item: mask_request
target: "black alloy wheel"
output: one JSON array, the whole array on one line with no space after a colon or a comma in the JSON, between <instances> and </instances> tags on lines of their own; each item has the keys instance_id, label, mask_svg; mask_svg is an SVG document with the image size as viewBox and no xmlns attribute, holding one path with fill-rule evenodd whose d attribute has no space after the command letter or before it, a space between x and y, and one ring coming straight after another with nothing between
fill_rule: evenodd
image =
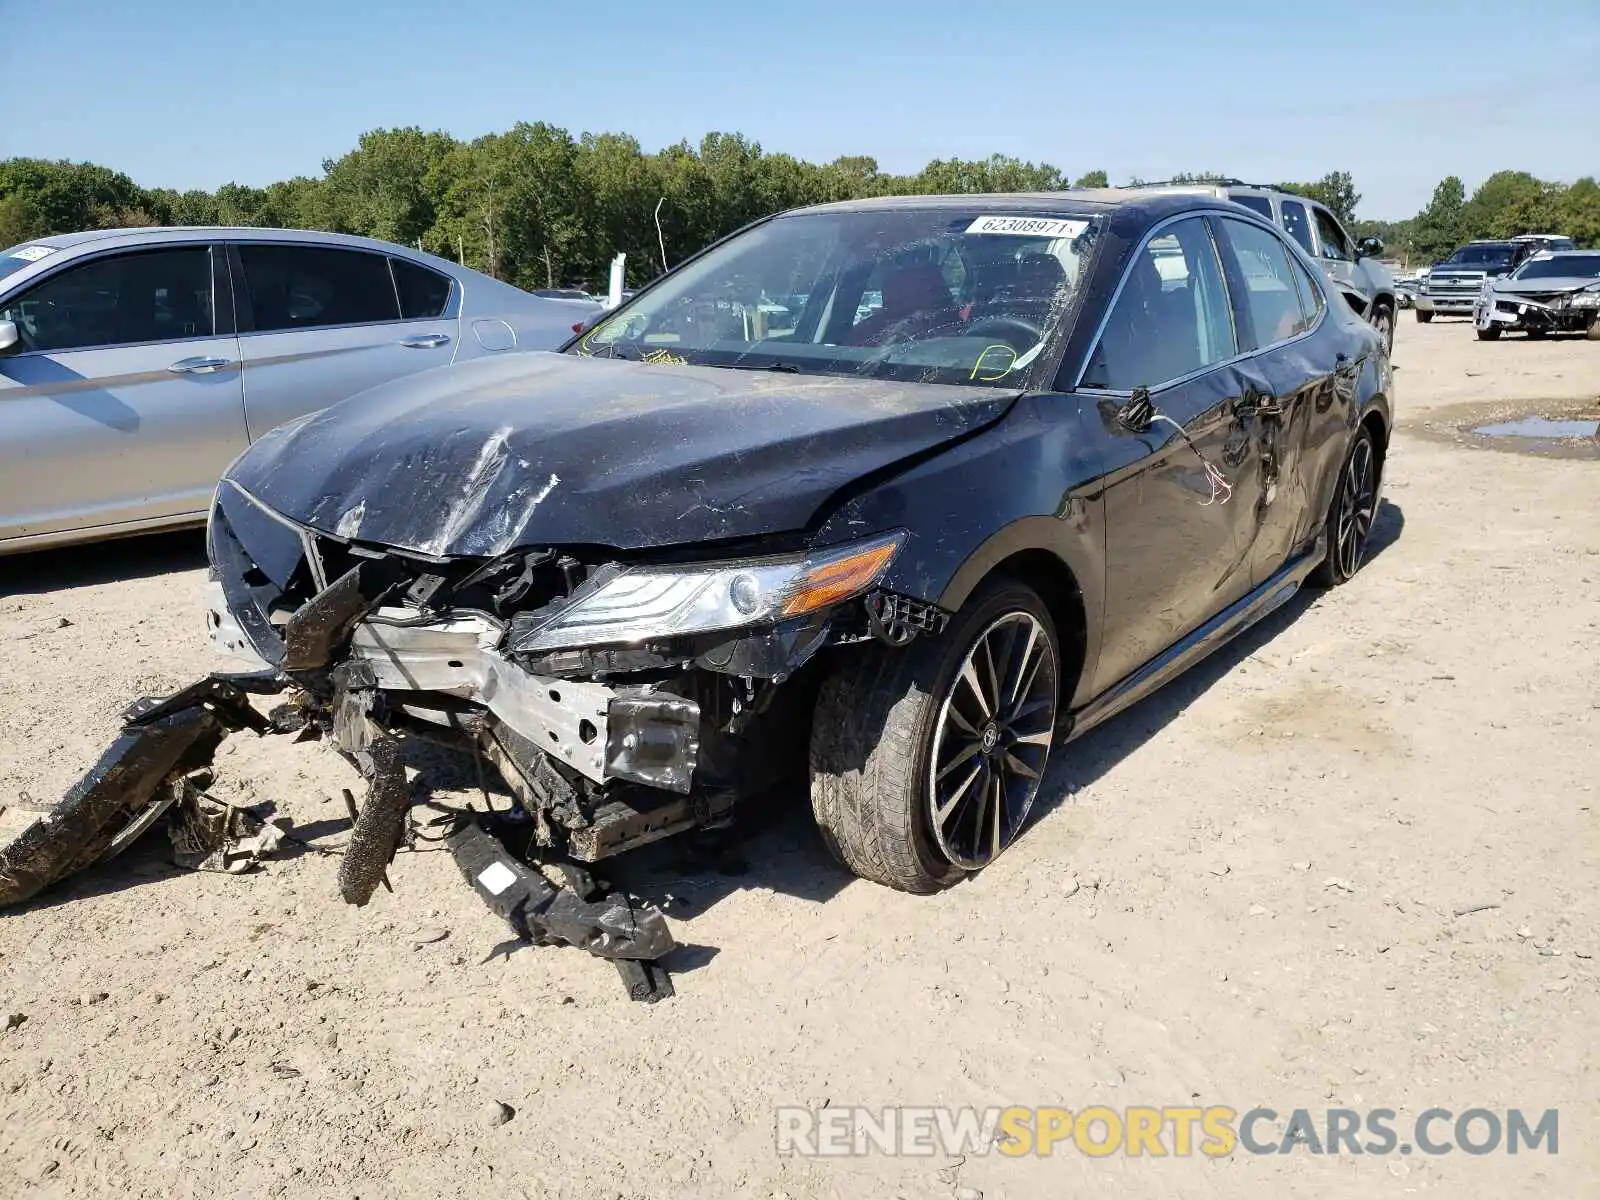
<instances>
[{"instance_id":1,"label":"black alloy wheel","mask_svg":"<svg viewBox=\"0 0 1600 1200\"><path fill-rule=\"evenodd\" d=\"M1327 522L1328 549L1326 557L1312 577L1313 584L1329 587L1344 583L1354 576L1363 560L1375 515L1378 478L1377 455L1371 434L1363 427L1357 430L1334 485L1334 494Z\"/></svg>"},{"instance_id":2,"label":"black alloy wheel","mask_svg":"<svg viewBox=\"0 0 1600 1200\"><path fill-rule=\"evenodd\" d=\"M967 651L940 707L929 764L927 787L931 824L939 849L949 861L966 870L981 869L1000 855L1021 830L1038 790L1053 737L1058 684L1054 645L1040 621L1027 611L1012 611L990 624Z\"/></svg>"},{"instance_id":3,"label":"black alloy wheel","mask_svg":"<svg viewBox=\"0 0 1600 1200\"><path fill-rule=\"evenodd\" d=\"M940 634L921 634L909 646L845 648L821 683L811 731L811 792L814 816L827 848L856 875L904 891L927 894L946 888L991 862L1017 839L1038 793L1054 737L1059 693L1063 686L1060 645L1050 611L1036 591L1017 580L996 574L979 586Z\"/></svg>"}]
</instances>

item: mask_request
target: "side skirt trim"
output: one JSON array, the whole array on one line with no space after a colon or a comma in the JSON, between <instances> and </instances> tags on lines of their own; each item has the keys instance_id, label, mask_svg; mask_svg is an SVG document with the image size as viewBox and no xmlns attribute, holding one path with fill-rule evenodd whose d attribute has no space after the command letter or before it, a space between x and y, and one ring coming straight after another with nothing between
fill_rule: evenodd
<instances>
[{"instance_id":1,"label":"side skirt trim","mask_svg":"<svg viewBox=\"0 0 1600 1200\"><path fill-rule=\"evenodd\" d=\"M1071 714L1065 740L1075 739L1148 695L1292 599L1303 582L1327 554L1326 531L1320 532L1314 543L1259 586Z\"/></svg>"}]
</instances>

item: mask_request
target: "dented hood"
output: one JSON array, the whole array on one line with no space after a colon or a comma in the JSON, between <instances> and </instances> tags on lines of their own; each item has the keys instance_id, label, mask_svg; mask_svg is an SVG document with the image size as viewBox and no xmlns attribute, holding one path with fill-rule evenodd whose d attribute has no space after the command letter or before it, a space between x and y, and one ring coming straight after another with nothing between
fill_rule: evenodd
<instances>
[{"instance_id":1,"label":"dented hood","mask_svg":"<svg viewBox=\"0 0 1600 1200\"><path fill-rule=\"evenodd\" d=\"M430 371L357 395L323 412L266 434L229 469L228 477L277 512L327 534L438 556L489 556L522 546L592 544L631 549L787 531L804 527L835 491L863 475L949 441L1000 417L1020 393L996 389L678 366L535 353L499 356Z\"/></svg>"}]
</instances>

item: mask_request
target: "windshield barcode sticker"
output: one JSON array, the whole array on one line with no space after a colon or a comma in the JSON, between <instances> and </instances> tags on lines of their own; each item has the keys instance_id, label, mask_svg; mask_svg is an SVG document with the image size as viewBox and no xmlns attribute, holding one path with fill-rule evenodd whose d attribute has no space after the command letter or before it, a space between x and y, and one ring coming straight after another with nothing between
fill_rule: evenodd
<instances>
[{"instance_id":1,"label":"windshield barcode sticker","mask_svg":"<svg viewBox=\"0 0 1600 1200\"><path fill-rule=\"evenodd\" d=\"M1089 225L1088 221L1042 217L991 215L977 218L964 231L970 234L995 234L1036 237L1069 238L1076 237L1086 231Z\"/></svg>"}]
</instances>

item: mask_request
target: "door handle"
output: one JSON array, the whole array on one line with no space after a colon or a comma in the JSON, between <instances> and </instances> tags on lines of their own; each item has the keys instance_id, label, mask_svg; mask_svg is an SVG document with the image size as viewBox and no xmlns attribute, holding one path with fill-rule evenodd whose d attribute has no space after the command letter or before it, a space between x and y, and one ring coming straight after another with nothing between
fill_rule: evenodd
<instances>
[{"instance_id":1,"label":"door handle","mask_svg":"<svg viewBox=\"0 0 1600 1200\"><path fill-rule=\"evenodd\" d=\"M188 357L169 364L168 371L175 374L200 374L211 373L221 369L235 365L232 361L224 358L200 357Z\"/></svg>"},{"instance_id":2,"label":"door handle","mask_svg":"<svg viewBox=\"0 0 1600 1200\"><path fill-rule=\"evenodd\" d=\"M404 347L411 348L435 348L443 346L449 343L450 339L448 335L438 333L428 334L410 335L400 339L399 344Z\"/></svg>"}]
</instances>

